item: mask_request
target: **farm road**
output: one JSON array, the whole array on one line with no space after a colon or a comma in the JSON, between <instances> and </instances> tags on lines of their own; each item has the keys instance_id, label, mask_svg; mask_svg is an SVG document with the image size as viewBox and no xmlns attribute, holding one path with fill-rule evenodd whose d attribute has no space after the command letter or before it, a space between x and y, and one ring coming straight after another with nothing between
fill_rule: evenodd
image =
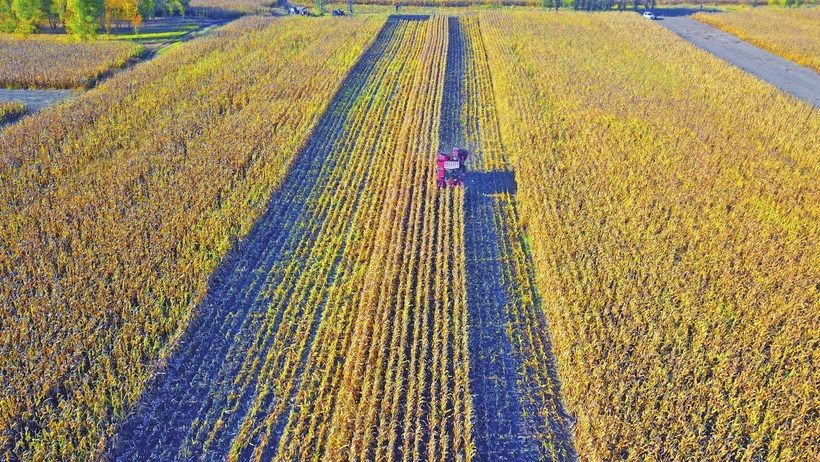
<instances>
[{"instance_id":1,"label":"farm road","mask_svg":"<svg viewBox=\"0 0 820 462\"><path fill-rule=\"evenodd\" d=\"M686 16L662 17L659 23L686 40L700 48L802 100L807 101L820 109L820 74L808 68L799 65L749 44L730 34Z\"/></svg>"},{"instance_id":2,"label":"farm road","mask_svg":"<svg viewBox=\"0 0 820 462\"><path fill-rule=\"evenodd\" d=\"M0 102L7 102L18 101L24 104L29 112L34 112L76 95L79 92L75 90L16 90L0 89Z\"/></svg>"},{"instance_id":3,"label":"farm road","mask_svg":"<svg viewBox=\"0 0 820 462\"><path fill-rule=\"evenodd\" d=\"M464 146L470 150L465 196L465 246L470 364L470 387L475 415L474 430L477 461L575 460L575 455L569 419L560 402L560 386L547 332L548 327L540 309L532 280L531 265L525 254L515 215L515 179L504 160L491 90L489 68L477 21L449 17L449 39L444 93L439 137L445 151L455 145ZM540 373L527 368L525 364L541 365Z\"/></svg>"}]
</instances>

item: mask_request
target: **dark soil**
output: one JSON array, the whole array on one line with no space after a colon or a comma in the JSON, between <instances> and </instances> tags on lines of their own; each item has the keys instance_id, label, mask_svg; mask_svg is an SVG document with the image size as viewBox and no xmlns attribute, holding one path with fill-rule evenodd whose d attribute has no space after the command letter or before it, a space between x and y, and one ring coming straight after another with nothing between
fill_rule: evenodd
<instances>
[{"instance_id":1,"label":"dark soil","mask_svg":"<svg viewBox=\"0 0 820 462\"><path fill-rule=\"evenodd\" d=\"M71 97L75 96L78 92L77 90L14 90L0 89L0 102L8 102L19 101L25 105L29 113L34 112L57 103Z\"/></svg>"}]
</instances>

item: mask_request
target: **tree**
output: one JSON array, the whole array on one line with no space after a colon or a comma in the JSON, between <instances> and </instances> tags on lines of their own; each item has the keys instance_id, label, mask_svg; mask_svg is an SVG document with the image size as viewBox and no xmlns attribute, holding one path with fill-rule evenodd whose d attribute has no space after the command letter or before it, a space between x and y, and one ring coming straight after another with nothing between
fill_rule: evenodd
<instances>
[{"instance_id":1,"label":"tree","mask_svg":"<svg viewBox=\"0 0 820 462\"><path fill-rule=\"evenodd\" d=\"M181 15L184 19L186 10L189 5L189 0L162 0L154 4L160 8L164 7L168 11L169 17L173 16L175 9L179 11Z\"/></svg>"},{"instance_id":2,"label":"tree","mask_svg":"<svg viewBox=\"0 0 820 462\"><path fill-rule=\"evenodd\" d=\"M155 5L153 0L137 0L137 10L141 18L146 19L150 19L154 17L154 9Z\"/></svg>"},{"instance_id":3,"label":"tree","mask_svg":"<svg viewBox=\"0 0 820 462\"><path fill-rule=\"evenodd\" d=\"M102 16L104 9L104 0L67 0L66 8L65 23L67 32L83 40L93 38L96 34L98 27L98 21Z\"/></svg>"},{"instance_id":4,"label":"tree","mask_svg":"<svg viewBox=\"0 0 820 462\"><path fill-rule=\"evenodd\" d=\"M30 34L36 31L42 19L43 14L41 9L40 0L12 0L12 11L16 19L16 23L15 32L25 34Z\"/></svg>"},{"instance_id":5,"label":"tree","mask_svg":"<svg viewBox=\"0 0 820 462\"><path fill-rule=\"evenodd\" d=\"M138 9L137 0L105 0L105 22L106 34L110 34L110 29L111 21L130 21L136 32L142 23L142 17Z\"/></svg>"},{"instance_id":6,"label":"tree","mask_svg":"<svg viewBox=\"0 0 820 462\"><path fill-rule=\"evenodd\" d=\"M317 11L318 16L323 16L325 13L324 9L325 1L326 0L315 0L315 4Z\"/></svg>"},{"instance_id":7,"label":"tree","mask_svg":"<svg viewBox=\"0 0 820 462\"><path fill-rule=\"evenodd\" d=\"M67 9L67 0L48 0L47 12L52 29L56 28L58 18L65 26L66 13ZM47 5L44 2L44 11Z\"/></svg>"},{"instance_id":8,"label":"tree","mask_svg":"<svg viewBox=\"0 0 820 462\"><path fill-rule=\"evenodd\" d=\"M16 22L13 13L12 14L11 0L0 0L0 32L13 32L16 26Z\"/></svg>"},{"instance_id":9,"label":"tree","mask_svg":"<svg viewBox=\"0 0 820 462\"><path fill-rule=\"evenodd\" d=\"M0 32L14 32L24 34L30 34L36 32L43 17L40 0L0 0Z\"/></svg>"}]
</instances>

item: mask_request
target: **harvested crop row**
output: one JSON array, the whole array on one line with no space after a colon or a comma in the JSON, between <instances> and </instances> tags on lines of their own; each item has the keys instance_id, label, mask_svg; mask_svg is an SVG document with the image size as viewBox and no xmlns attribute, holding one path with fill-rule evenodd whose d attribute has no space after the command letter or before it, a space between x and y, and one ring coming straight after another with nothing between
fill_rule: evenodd
<instances>
[{"instance_id":1,"label":"harvested crop row","mask_svg":"<svg viewBox=\"0 0 820 462\"><path fill-rule=\"evenodd\" d=\"M143 46L126 42L105 41L86 43L73 42L55 39L54 37L29 37L23 38L0 34L0 87L16 89L50 89L87 87L97 81L99 77L114 69L124 66L129 59L140 56L145 50Z\"/></svg>"},{"instance_id":2,"label":"harvested crop row","mask_svg":"<svg viewBox=\"0 0 820 462\"><path fill-rule=\"evenodd\" d=\"M609 14L589 15L486 14L480 17L494 80L504 145L517 154L515 164L521 220L531 241L543 306L549 322L568 408L578 415L576 441L579 452L592 460L631 458L646 460L730 460L746 458L812 460L818 457L817 389L820 385L818 290L820 215L817 151L820 115L809 107L635 17Z\"/></svg>"},{"instance_id":3,"label":"harvested crop row","mask_svg":"<svg viewBox=\"0 0 820 462\"><path fill-rule=\"evenodd\" d=\"M465 202L468 281L472 367L474 402L476 409L477 448L485 457L496 458L554 460L571 460L574 454L569 418L563 409L548 332L535 287L531 264L525 250L516 210L515 180L510 163L511 154L502 145L489 65L477 16L451 21L451 28L458 26L463 48L462 99L459 121L466 145L473 153ZM507 430L518 426L516 433Z\"/></svg>"},{"instance_id":4,"label":"harvested crop row","mask_svg":"<svg viewBox=\"0 0 820 462\"><path fill-rule=\"evenodd\" d=\"M783 9L779 8L753 8L717 14L696 13L693 18L734 35L745 41L804 66L809 67L820 73L820 9L814 8Z\"/></svg>"},{"instance_id":5,"label":"harvested crop row","mask_svg":"<svg viewBox=\"0 0 820 462\"><path fill-rule=\"evenodd\" d=\"M436 191L428 159L434 147L446 38L446 19L391 19L340 90L264 216L229 267L216 273L218 281L205 299L202 318L170 365L167 378L119 436L119 454L134 460L171 455L183 459L213 457L235 460L339 460L408 459L420 457L469 459L471 398L467 386L466 329L461 244L460 195Z\"/></svg>"},{"instance_id":6,"label":"harvested crop row","mask_svg":"<svg viewBox=\"0 0 820 462\"><path fill-rule=\"evenodd\" d=\"M321 27L306 27L305 20L294 18L278 21L252 19L233 26L201 42L197 40L111 81L57 110L47 111L0 132L0 149L5 157L0 172L3 222L0 226L2 297L0 443L5 454L28 459L83 459L102 450L117 418L121 418L136 401L167 343L185 327L192 306L204 296L210 273L237 237L244 235L290 169L291 163L349 70L375 36L384 21L363 18L345 22L321 21ZM41 126L62 119L70 125ZM106 102L110 109L96 107Z\"/></svg>"}]
</instances>

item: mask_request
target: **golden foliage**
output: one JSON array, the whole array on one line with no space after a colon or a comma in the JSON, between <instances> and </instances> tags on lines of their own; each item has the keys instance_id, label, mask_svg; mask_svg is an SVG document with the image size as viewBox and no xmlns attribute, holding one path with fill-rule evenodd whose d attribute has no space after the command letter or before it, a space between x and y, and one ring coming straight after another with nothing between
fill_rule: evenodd
<instances>
[{"instance_id":1,"label":"golden foliage","mask_svg":"<svg viewBox=\"0 0 820 462\"><path fill-rule=\"evenodd\" d=\"M693 15L693 18L723 30L753 44L792 61L820 72L820 8L790 8L760 7L760 8L732 10L722 14L710 14L700 13Z\"/></svg>"},{"instance_id":2,"label":"golden foliage","mask_svg":"<svg viewBox=\"0 0 820 462\"><path fill-rule=\"evenodd\" d=\"M118 419L123 417L140 395L153 368L186 325L196 302L204 295L210 273L236 238L243 236L263 210L270 195L288 172L291 162L348 72L384 22L374 18L345 21L253 18L235 23L206 38L190 42L112 79L56 109L47 109L0 132L0 211L4 218L0 224L0 323L0 447L6 456L32 460L82 460L99 456Z\"/></svg>"},{"instance_id":3,"label":"golden foliage","mask_svg":"<svg viewBox=\"0 0 820 462\"><path fill-rule=\"evenodd\" d=\"M803 103L697 49L654 24L629 14L499 14L481 15L505 147L514 155L521 221L532 243L533 257L569 409L578 415L576 441L579 453L592 460L815 460L818 456L817 391L820 387L820 312L820 251L820 171L817 160L820 132L820 113Z\"/></svg>"},{"instance_id":4,"label":"golden foliage","mask_svg":"<svg viewBox=\"0 0 820 462\"><path fill-rule=\"evenodd\" d=\"M85 87L95 82L101 76L113 69L124 66L130 58L141 55L144 51L143 46L125 42L73 42L52 37L43 37L35 36L23 38L6 34L0 34L0 87L30 89L39 88L52 89Z\"/></svg>"},{"instance_id":5,"label":"golden foliage","mask_svg":"<svg viewBox=\"0 0 820 462\"><path fill-rule=\"evenodd\" d=\"M14 119L26 113L26 109L25 105L20 102L14 101L10 102L0 102L0 126L9 121Z\"/></svg>"}]
</instances>

